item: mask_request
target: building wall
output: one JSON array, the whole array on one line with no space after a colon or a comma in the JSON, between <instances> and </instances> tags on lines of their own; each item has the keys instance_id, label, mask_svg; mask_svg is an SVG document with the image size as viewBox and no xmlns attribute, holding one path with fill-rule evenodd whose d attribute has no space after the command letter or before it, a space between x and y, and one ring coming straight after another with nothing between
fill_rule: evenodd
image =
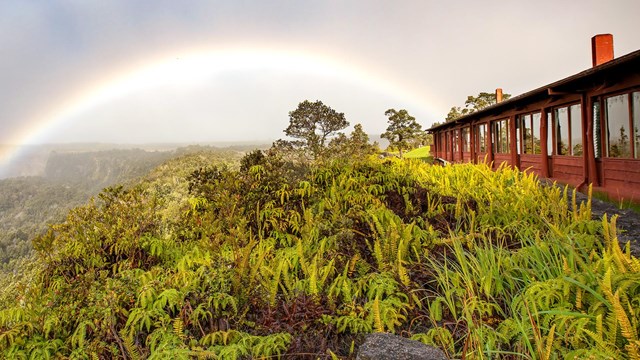
<instances>
[{"instance_id":1,"label":"building wall","mask_svg":"<svg viewBox=\"0 0 640 360\"><path fill-rule=\"evenodd\" d=\"M578 78L575 82L532 95L515 102L496 107L490 111L483 111L477 116L472 115L457 123L433 130L436 139L450 142L434 146L434 155L450 162L492 162L495 169L502 163L563 183L579 186L590 184L614 197L640 201L640 65L637 61L626 67L618 68L587 79ZM486 124L485 151L480 148L479 124ZM467 151L463 151L462 128L468 129L471 142ZM446 131L448 136L437 136Z\"/></svg>"}]
</instances>

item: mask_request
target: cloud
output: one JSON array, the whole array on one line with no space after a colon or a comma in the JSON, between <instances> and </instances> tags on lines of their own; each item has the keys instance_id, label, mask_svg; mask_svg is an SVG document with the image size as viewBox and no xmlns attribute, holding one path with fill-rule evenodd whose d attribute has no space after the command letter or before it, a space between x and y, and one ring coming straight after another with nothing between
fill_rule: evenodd
<instances>
[{"instance_id":1,"label":"cloud","mask_svg":"<svg viewBox=\"0 0 640 360\"><path fill-rule=\"evenodd\" d=\"M232 45L240 47L269 46L326 54L367 69L382 78L390 78L418 97L427 98L444 117L449 107L462 103L465 96L502 87L513 95L573 74L590 66L589 38L599 32L614 33L617 55L640 48L640 39L637 35L637 15L640 11L640 1L624 0L607 3L591 0L581 2L544 0L530 3L526 2L485 1L479 2L409 1L392 2L379 0L358 1L318 0L311 1L277 0L177 1L161 0L150 2L119 0L102 1L58 0L41 1L5 0L0 3L0 93L3 100L0 110L0 143L13 140L19 132L88 87L124 70L143 66L153 59L164 56L180 56L185 49L222 47ZM236 79L237 83L246 86L241 100L226 99L238 108L248 104L260 104L264 97L282 96L282 103L294 103L300 100L291 85L282 91L275 91L262 83ZM121 108L108 110L131 118L146 113L122 102ZM360 97L341 92L337 102L362 102ZM370 117L364 106L358 105L362 112L354 116ZM189 110L184 104L175 104L175 112ZM369 94L371 102L383 102L382 97ZM271 92L267 95L249 91L247 87ZM440 119L425 118L425 126ZM266 115L272 110L256 107Z\"/></svg>"}]
</instances>

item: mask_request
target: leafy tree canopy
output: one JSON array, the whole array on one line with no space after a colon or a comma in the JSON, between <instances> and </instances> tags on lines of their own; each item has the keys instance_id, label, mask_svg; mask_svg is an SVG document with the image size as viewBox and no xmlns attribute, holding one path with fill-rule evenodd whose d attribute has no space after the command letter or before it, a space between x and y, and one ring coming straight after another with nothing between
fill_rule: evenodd
<instances>
[{"instance_id":1,"label":"leafy tree canopy","mask_svg":"<svg viewBox=\"0 0 640 360\"><path fill-rule=\"evenodd\" d=\"M349 137L342 133L341 133L330 142L328 147L329 151L332 155L332 158L355 159L361 159L369 155L376 153L378 149L377 143L371 144L369 140L369 136L364 131L361 124L356 124L352 132Z\"/></svg>"},{"instance_id":2,"label":"leafy tree canopy","mask_svg":"<svg viewBox=\"0 0 640 360\"><path fill-rule=\"evenodd\" d=\"M411 116L405 109L398 110L392 109L388 109L384 114L389 118L388 121L389 124L386 130L381 136L390 142L390 146L399 150L401 157L402 155L402 151L421 144L426 141L426 134L422 129L421 125L417 123L415 117Z\"/></svg>"},{"instance_id":3,"label":"leafy tree canopy","mask_svg":"<svg viewBox=\"0 0 640 360\"><path fill-rule=\"evenodd\" d=\"M481 92L476 96L468 96L466 101L464 107L456 106L452 107L449 112L445 120L448 122L453 121L461 117L483 109L496 103L496 97L495 93L487 92ZM503 95L503 100L509 99L512 95L505 93Z\"/></svg>"},{"instance_id":4,"label":"leafy tree canopy","mask_svg":"<svg viewBox=\"0 0 640 360\"><path fill-rule=\"evenodd\" d=\"M284 131L286 135L298 140L289 142L294 148L301 149L307 153L314 159L319 158L326 148L327 141L338 134L342 130L349 126L349 122L345 118L344 113L340 113L318 100L314 102L306 100L298 104L297 109L289 113L290 124Z\"/></svg>"}]
</instances>

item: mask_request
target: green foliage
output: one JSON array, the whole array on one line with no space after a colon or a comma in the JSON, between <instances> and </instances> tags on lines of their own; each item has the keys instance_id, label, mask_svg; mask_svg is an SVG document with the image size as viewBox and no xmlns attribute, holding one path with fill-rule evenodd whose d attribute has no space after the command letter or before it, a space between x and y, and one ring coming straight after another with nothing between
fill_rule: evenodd
<instances>
[{"instance_id":1,"label":"green foliage","mask_svg":"<svg viewBox=\"0 0 640 360\"><path fill-rule=\"evenodd\" d=\"M398 111L394 109L388 109L384 114L389 118L388 121L389 124L386 130L381 136L389 141L390 147L399 151L401 158L403 150L414 148L419 146L426 145L427 138L427 134L422 130L422 126L404 109Z\"/></svg>"},{"instance_id":2,"label":"green foliage","mask_svg":"<svg viewBox=\"0 0 640 360\"><path fill-rule=\"evenodd\" d=\"M284 130L285 134L297 140L289 142L290 145L302 152L312 159L317 159L321 157L326 150L329 140L339 132L349 126L349 122L345 118L344 113L339 113L319 100L312 102L306 100L298 104L297 108L289 113L290 122L288 127Z\"/></svg>"},{"instance_id":3,"label":"green foliage","mask_svg":"<svg viewBox=\"0 0 640 360\"><path fill-rule=\"evenodd\" d=\"M341 133L338 134L329 144L325 158L336 160L349 161L353 159L360 159L365 158L378 152L378 147L377 143L371 144L369 141L369 137L364 131L361 124L356 124L352 132L349 137Z\"/></svg>"},{"instance_id":4,"label":"green foliage","mask_svg":"<svg viewBox=\"0 0 640 360\"><path fill-rule=\"evenodd\" d=\"M483 109L489 106L496 104L496 94L489 92L481 92L476 96L468 96L466 101L464 107L455 106L451 108L445 120L446 122L450 122L455 120L461 117ZM512 95L505 93L503 95L503 100L509 99Z\"/></svg>"},{"instance_id":5,"label":"green foliage","mask_svg":"<svg viewBox=\"0 0 640 360\"><path fill-rule=\"evenodd\" d=\"M590 203L577 206L568 191L540 185L534 176L503 167L494 172L485 165L431 166L420 161L360 157L307 164L291 163L273 149L228 161L216 155L199 154L177 158L157 168L138 184L105 189L96 199L69 212L67 219L33 241L38 256L25 266L28 276L3 285L9 295L0 297L0 352L6 358L210 358L351 357L363 334L378 331L396 332L442 348L453 358L637 358L640 311L640 261L618 247L615 219L590 220Z\"/></svg>"}]
</instances>

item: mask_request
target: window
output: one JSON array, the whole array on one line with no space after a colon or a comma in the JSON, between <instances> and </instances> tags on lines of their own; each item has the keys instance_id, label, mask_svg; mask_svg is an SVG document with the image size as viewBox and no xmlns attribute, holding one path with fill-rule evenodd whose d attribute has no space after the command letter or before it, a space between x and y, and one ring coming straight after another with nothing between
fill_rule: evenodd
<instances>
[{"instance_id":1,"label":"window","mask_svg":"<svg viewBox=\"0 0 640 360\"><path fill-rule=\"evenodd\" d=\"M452 131L453 150L454 152L455 153L459 152L459 132L457 129Z\"/></svg>"},{"instance_id":2,"label":"window","mask_svg":"<svg viewBox=\"0 0 640 360\"><path fill-rule=\"evenodd\" d=\"M541 113L537 112L532 114L532 138L533 154L541 154Z\"/></svg>"},{"instance_id":3,"label":"window","mask_svg":"<svg viewBox=\"0 0 640 360\"><path fill-rule=\"evenodd\" d=\"M486 132L487 124L480 124L476 126L476 135L477 137L476 142L476 146L477 152L484 153L487 151L486 146Z\"/></svg>"},{"instance_id":4,"label":"window","mask_svg":"<svg viewBox=\"0 0 640 360\"><path fill-rule=\"evenodd\" d=\"M584 150L582 141L583 137L582 124L582 119L581 104L576 104L569 107L570 125L570 133L571 155L576 156L582 156Z\"/></svg>"},{"instance_id":5,"label":"window","mask_svg":"<svg viewBox=\"0 0 640 360\"><path fill-rule=\"evenodd\" d=\"M579 156L583 154L581 117L581 111L580 104L576 104L566 107L556 108L554 112L555 140L554 155L566 155Z\"/></svg>"},{"instance_id":6,"label":"window","mask_svg":"<svg viewBox=\"0 0 640 360\"><path fill-rule=\"evenodd\" d=\"M461 130L462 132L462 151L465 152L469 152L470 150L470 132L469 127L466 127Z\"/></svg>"},{"instance_id":7,"label":"window","mask_svg":"<svg viewBox=\"0 0 640 360\"><path fill-rule=\"evenodd\" d=\"M525 131L524 127L526 127L526 124L520 116L516 116L516 146L517 154L519 155L523 153L523 132ZM530 123L530 118L529 121Z\"/></svg>"},{"instance_id":8,"label":"window","mask_svg":"<svg viewBox=\"0 0 640 360\"><path fill-rule=\"evenodd\" d=\"M569 146L568 133L569 114L567 106L562 108L555 109L554 118L556 140L556 144L554 154L557 155L568 155Z\"/></svg>"},{"instance_id":9,"label":"window","mask_svg":"<svg viewBox=\"0 0 640 360\"><path fill-rule=\"evenodd\" d=\"M535 113L519 115L517 119L520 130L519 152L525 154L541 154L540 137L541 112L535 112Z\"/></svg>"},{"instance_id":10,"label":"window","mask_svg":"<svg viewBox=\"0 0 640 360\"><path fill-rule=\"evenodd\" d=\"M605 115L607 122L606 132L607 150L608 157L616 157L627 158L631 157L630 131L629 94L622 94L615 96L609 97L605 99Z\"/></svg>"},{"instance_id":11,"label":"window","mask_svg":"<svg viewBox=\"0 0 640 360\"><path fill-rule=\"evenodd\" d=\"M509 134L508 119L505 119L492 122L492 137L493 149L494 153L509 153Z\"/></svg>"},{"instance_id":12,"label":"window","mask_svg":"<svg viewBox=\"0 0 640 360\"><path fill-rule=\"evenodd\" d=\"M451 150L450 135L448 131L444 133L445 137L445 143L444 141L445 147L445 154L448 154Z\"/></svg>"}]
</instances>

